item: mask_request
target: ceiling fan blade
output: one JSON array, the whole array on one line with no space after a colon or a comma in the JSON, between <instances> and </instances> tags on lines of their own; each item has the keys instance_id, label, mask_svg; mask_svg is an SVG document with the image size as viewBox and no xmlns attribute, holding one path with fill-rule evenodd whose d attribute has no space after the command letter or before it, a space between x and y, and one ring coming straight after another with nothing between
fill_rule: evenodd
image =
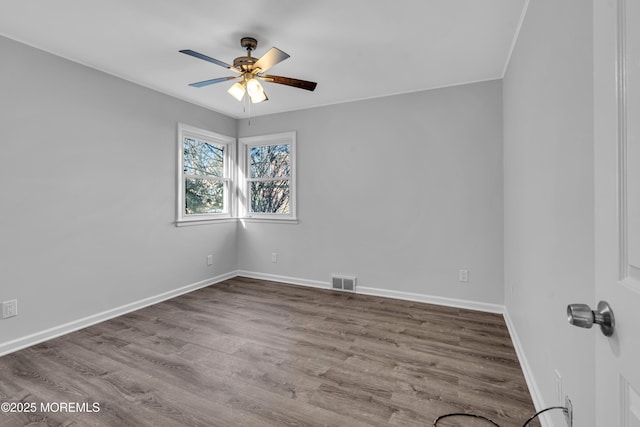
<instances>
[{"instance_id":1,"label":"ceiling fan blade","mask_svg":"<svg viewBox=\"0 0 640 427\"><path fill-rule=\"evenodd\" d=\"M196 58L204 60L234 71L240 73L241 71L231 65L224 62L208 56L194 51L189 49L188 49L178 51Z\"/></svg>"},{"instance_id":2,"label":"ceiling fan blade","mask_svg":"<svg viewBox=\"0 0 640 427\"><path fill-rule=\"evenodd\" d=\"M275 47L273 47L268 51L254 64L254 68L259 68L261 72L265 72L272 67L282 61L286 59L291 56L286 53Z\"/></svg>"},{"instance_id":3,"label":"ceiling fan blade","mask_svg":"<svg viewBox=\"0 0 640 427\"><path fill-rule=\"evenodd\" d=\"M189 84L189 86L196 87L201 87L209 85L226 81L238 78L235 76L227 76L229 77L224 77L212 79L194 83Z\"/></svg>"},{"instance_id":4,"label":"ceiling fan blade","mask_svg":"<svg viewBox=\"0 0 640 427\"><path fill-rule=\"evenodd\" d=\"M271 75L265 75L263 78L265 81L280 84L286 85L298 88L307 90L312 91L316 88L317 84L316 82L307 81L293 78Z\"/></svg>"}]
</instances>

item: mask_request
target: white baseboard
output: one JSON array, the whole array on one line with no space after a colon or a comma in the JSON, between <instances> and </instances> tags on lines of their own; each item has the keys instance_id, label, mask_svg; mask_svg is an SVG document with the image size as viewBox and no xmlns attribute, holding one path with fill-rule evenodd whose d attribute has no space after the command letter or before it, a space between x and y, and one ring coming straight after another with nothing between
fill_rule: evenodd
<instances>
[{"instance_id":1,"label":"white baseboard","mask_svg":"<svg viewBox=\"0 0 640 427\"><path fill-rule=\"evenodd\" d=\"M545 403L532 371L525 354L524 349L520 341L514 324L510 316L507 308L505 306L503 314L506 324L524 376L536 410L539 411L548 406ZM542 427L554 427L554 426L550 419L548 413L543 413L538 417Z\"/></svg>"},{"instance_id":2,"label":"white baseboard","mask_svg":"<svg viewBox=\"0 0 640 427\"><path fill-rule=\"evenodd\" d=\"M330 289L330 283L328 282L317 281L313 280L296 278L287 276L276 275L243 270L236 271L236 275L239 276L256 279L272 281L304 286L316 288L326 289Z\"/></svg>"},{"instance_id":3,"label":"white baseboard","mask_svg":"<svg viewBox=\"0 0 640 427\"><path fill-rule=\"evenodd\" d=\"M356 293L360 294L384 297L447 306L481 311L502 314L504 309L502 305L470 301L467 300L439 297L423 294L403 292L399 291L377 288L357 286ZM239 270L236 275L257 279L274 281L291 284L314 287L314 288L331 289L330 281L325 282L263 273L243 270Z\"/></svg>"},{"instance_id":4,"label":"white baseboard","mask_svg":"<svg viewBox=\"0 0 640 427\"><path fill-rule=\"evenodd\" d=\"M61 336L121 315L158 303L201 288L212 285L236 276L236 272L234 271L166 292L92 315L60 325L23 337L8 342L0 343L0 356L2 356L45 341Z\"/></svg>"},{"instance_id":5,"label":"white baseboard","mask_svg":"<svg viewBox=\"0 0 640 427\"><path fill-rule=\"evenodd\" d=\"M461 308L486 312L502 314L504 309L503 305L479 302L466 300L435 296L424 294L406 292L377 288L358 286L357 293L368 295L386 297L397 299L419 302L451 307Z\"/></svg>"}]
</instances>

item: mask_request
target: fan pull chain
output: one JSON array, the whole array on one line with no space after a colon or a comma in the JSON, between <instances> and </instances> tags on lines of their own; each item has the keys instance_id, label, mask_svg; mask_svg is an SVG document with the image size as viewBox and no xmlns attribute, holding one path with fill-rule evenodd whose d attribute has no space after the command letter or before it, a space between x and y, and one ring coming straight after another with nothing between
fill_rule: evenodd
<instances>
[{"instance_id":1,"label":"fan pull chain","mask_svg":"<svg viewBox=\"0 0 640 427\"><path fill-rule=\"evenodd\" d=\"M250 128L251 124L251 102L248 102L248 97L249 96L245 95L245 104L248 105L248 125Z\"/></svg>"}]
</instances>

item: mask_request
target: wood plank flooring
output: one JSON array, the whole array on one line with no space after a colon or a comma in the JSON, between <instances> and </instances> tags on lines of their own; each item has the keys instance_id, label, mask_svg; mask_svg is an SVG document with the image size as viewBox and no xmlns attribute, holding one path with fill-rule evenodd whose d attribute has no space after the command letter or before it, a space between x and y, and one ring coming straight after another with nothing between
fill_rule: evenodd
<instances>
[{"instance_id":1,"label":"wood plank flooring","mask_svg":"<svg viewBox=\"0 0 640 427\"><path fill-rule=\"evenodd\" d=\"M238 277L137 311L0 358L0 402L34 403L36 412L0 412L0 426L281 426L432 426L436 416L453 412L473 413L489 417L503 427L519 427L535 411L502 316L454 308L300 287ZM77 411L42 411L41 403L99 404L99 412ZM490 426L464 418L460 423L441 423L443 425Z\"/></svg>"}]
</instances>

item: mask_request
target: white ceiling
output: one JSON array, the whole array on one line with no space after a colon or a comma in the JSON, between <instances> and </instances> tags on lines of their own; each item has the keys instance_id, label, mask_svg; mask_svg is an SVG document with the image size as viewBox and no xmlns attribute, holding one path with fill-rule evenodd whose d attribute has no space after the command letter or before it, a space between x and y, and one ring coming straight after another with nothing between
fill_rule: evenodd
<instances>
[{"instance_id":1,"label":"white ceiling","mask_svg":"<svg viewBox=\"0 0 640 427\"><path fill-rule=\"evenodd\" d=\"M498 78L502 78L527 0L252 0L234 1L192 0L0 0L0 34L58 55L235 118L246 117L250 112L226 92L232 81L201 88L188 87L189 83L231 75L225 68L179 53L180 49L191 49L228 63L245 54L239 43L242 35L258 38L258 47L254 55L259 57L274 45L292 56L268 71L272 74L319 82L316 90L311 92L277 84L264 84L270 101L251 106L251 115L255 116Z\"/></svg>"}]
</instances>

